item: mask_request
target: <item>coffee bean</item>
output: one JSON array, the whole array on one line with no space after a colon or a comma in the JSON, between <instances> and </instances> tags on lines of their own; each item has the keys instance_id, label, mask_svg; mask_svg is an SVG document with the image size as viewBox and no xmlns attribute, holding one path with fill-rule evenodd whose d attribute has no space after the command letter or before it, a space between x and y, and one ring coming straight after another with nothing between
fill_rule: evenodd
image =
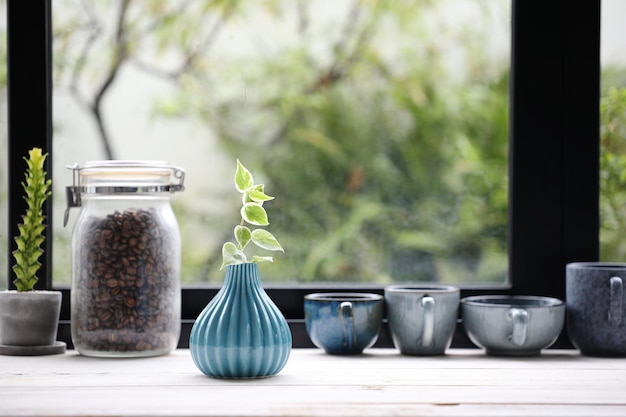
<instances>
[{"instance_id":1,"label":"coffee bean","mask_svg":"<svg viewBox=\"0 0 626 417\"><path fill-rule=\"evenodd\" d=\"M81 313L72 315L75 339L74 343L88 350L112 352L132 352L171 349L173 331L177 333L180 325L177 300L179 300L179 261L178 248L171 246L177 243L168 232L160 227L158 215L153 209L129 209L122 212L117 211L104 217L89 216L81 234L83 241L75 250L79 266L73 287L77 292L72 301L76 305L72 307Z\"/></svg>"},{"instance_id":2,"label":"coffee bean","mask_svg":"<svg viewBox=\"0 0 626 417\"><path fill-rule=\"evenodd\" d=\"M128 307L130 308L135 307L136 303L134 299L132 297L128 296L124 298L124 304Z\"/></svg>"}]
</instances>

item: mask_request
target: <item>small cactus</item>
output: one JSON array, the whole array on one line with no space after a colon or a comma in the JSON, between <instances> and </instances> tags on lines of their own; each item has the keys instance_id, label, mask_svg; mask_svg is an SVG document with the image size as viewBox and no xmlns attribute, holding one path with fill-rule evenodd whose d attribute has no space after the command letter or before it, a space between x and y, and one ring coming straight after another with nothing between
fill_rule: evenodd
<instances>
[{"instance_id":1,"label":"small cactus","mask_svg":"<svg viewBox=\"0 0 626 417\"><path fill-rule=\"evenodd\" d=\"M23 157L28 166L25 175L25 180L22 184L25 194L24 198L28 206L26 212L22 217L23 223L18 225L20 235L14 238L18 248L12 253L16 261L13 270L17 278L13 281L18 291L31 291L38 280L36 274L42 264L38 261L43 252L41 246L45 239L43 232L47 226L44 224L43 205L47 197L51 195L49 188L52 180L46 178L46 173L44 169L44 164L47 154L42 154L41 148L33 148L29 153L29 158Z\"/></svg>"}]
</instances>

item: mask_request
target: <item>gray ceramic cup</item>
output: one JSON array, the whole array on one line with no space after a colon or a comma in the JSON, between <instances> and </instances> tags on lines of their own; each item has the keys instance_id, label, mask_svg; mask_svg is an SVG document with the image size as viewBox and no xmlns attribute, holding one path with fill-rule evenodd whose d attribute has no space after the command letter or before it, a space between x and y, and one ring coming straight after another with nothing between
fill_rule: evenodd
<instances>
[{"instance_id":1,"label":"gray ceramic cup","mask_svg":"<svg viewBox=\"0 0 626 417\"><path fill-rule=\"evenodd\" d=\"M580 350L582 354L590 356L626 356L626 305L623 286L626 280L626 263L584 262L566 264L566 290L567 322L568 334L574 346Z\"/></svg>"},{"instance_id":2,"label":"gray ceramic cup","mask_svg":"<svg viewBox=\"0 0 626 417\"><path fill-rule=\"evenodd\" d=\"M451 286L427 285L393 285L385 288L385 297L389 327L394 345L401 353L409 355L442 355L450 345L457 321L460 292L458 288Z\"/></svg>"},{"instance_id":3,"label":"gray ceramic cup","mask_svg":"<svg viewBox=\"0 0 626 417\"><path fill-rule=\"evenodd\" d=\"M307 332L314 345L330 354L360 354L365 349L372 346L378 338L384 314L384 297L378 294L362 293L339 293L317 293L305 295L304 299L305 321Z\"/></svg>"},{"instance_id":4,"label":"gray ceramic cup","mask_svg":"<svg viewBox=\"0 0 626 417\"><path fill-rule=\"evenodd\" d=\"M526 356L539 355L542 349L549 347L556 341L563 327L565 319L565 303L561 300L555 298L538 296L510 296L488 295L467 297L461 300L461 309L464 328L471 341L478 346L485 349L487 354L498 356Z\"/></svg>"}]
</instances>

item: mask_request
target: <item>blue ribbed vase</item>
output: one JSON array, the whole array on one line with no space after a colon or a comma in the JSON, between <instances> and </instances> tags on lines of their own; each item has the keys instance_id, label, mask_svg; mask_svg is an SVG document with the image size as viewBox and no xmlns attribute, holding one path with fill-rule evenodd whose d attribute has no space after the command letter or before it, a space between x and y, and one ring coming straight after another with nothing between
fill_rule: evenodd
<instances>
[{"instance_id":1,"label":"blue ribbed vase","mask_svg":"<svg viewBox=\"0 0 626 417\"><path fill-rule=\"evenodd\" d=\"M190 335L189 346L192 358L196 366L206 375L219 378L257 378L275 375L284 367L289 357L292 345L292 336L285 318L263 289L260 280L256 262L227 266L225 281L221 289L200 314L194 324Z\"/></svg>"}]
</instances>

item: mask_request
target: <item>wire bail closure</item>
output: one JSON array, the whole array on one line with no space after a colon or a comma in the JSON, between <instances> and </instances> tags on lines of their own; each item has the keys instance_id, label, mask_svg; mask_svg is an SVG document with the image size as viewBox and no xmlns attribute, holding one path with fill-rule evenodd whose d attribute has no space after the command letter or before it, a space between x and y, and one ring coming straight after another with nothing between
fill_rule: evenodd
<instances>
[{"instance_id":1,"label":"wire bail closure","mask_svg":"<svg viewBox=\"0 0 626 417\"><path fill-rule=\"evenodd\" d=\"M119 168L144 168L167 169L172 171L172 175L178 182L165 185L116 186L86 186L81 183L81 178L80 174L81 170L87 169L100 168L91 166L87 167L80 167L77 162L72 165L65 166L72 171L72 186L66 186L66 209L64 213L63 226L67 225L69 218L69 213L71 208L82 206L82 194L103 194L126 193L147 193L168 192L172 193L177 192L184 191L185 172L182 168L168 165L147 165L139 163L126 163ZM102 167L109 168L116 166L107 164Z\"/></svg>"}]
</instances>

